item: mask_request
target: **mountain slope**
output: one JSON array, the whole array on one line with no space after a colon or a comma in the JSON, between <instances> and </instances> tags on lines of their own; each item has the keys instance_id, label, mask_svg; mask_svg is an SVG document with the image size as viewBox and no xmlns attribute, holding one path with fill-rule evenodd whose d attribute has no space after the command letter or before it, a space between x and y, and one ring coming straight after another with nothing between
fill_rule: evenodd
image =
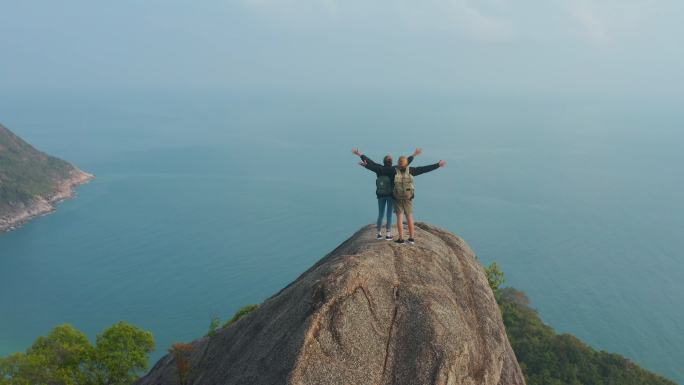
<instances>
[{"instance_id":1,"label":"mountain slope","mask_svg":"<svg viewBox=\"0 0 684 385\"><path fill-rule=\"evenodd\" d=\"M39 151L17 136L4 126L0 125L0 231L12 229L33 217L52 211L55 203L73 196L73 186L89 181L94 176L83 172L67 162Z\"/></svg>"},{"instance_id":2,"label":"mountain slope","mask_svg":"<svg viewBox=\"0 0 684 385\"><path fill-rule=\"evenodd\" d=\"M406 246L375 240L372 226L363 228L278 293L265 301L259 308L230 326L221 329L213 336L194 341L189 347L187 361L171 354L161 359L147 375L138 381L138 385L180 384L179 368L188 372L185 383L194 385L215 384L423 384L521 385L525 382L507 338L499 309L482 268L465 242L453 234L425 224L418 224L417 233L418 245Z\"/></svg>"}]
</instances>

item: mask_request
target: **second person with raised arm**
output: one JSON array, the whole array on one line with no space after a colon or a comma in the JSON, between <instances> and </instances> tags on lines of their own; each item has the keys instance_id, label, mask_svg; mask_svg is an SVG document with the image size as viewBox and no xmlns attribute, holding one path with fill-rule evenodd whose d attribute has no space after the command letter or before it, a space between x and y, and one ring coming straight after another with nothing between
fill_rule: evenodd
<instances>
[{"instance_id":1,"label":"second person with raised arm","mask_svg":"<svg viewBox=\"0 0 684 385\"><path fill-rule=\"evenodd\" d=\"M403 156L399 158L397 166L380 165L374 162L357 150L358 149L354 149L354 153L358 155L362 160L361 165L379 175L389 176L393 181L393 186L394 210L397 216L397 229L399 238L395 242L399 244L404 244L405 242L403 235L403 217L406 216L409 233L408 243L415 244L414 231L413 202L415 195L414 177L437 169L446 166L446 162L442 160L435 164L417 167L409 167L409 163L407 157Z\"/></svg>"}]
</instances>

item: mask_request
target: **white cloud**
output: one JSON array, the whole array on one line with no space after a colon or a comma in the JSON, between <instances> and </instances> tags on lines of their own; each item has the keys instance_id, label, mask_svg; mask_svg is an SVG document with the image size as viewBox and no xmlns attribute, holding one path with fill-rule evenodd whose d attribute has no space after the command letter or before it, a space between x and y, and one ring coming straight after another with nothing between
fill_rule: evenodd
<instances>
[{"instance_id":1,"label":"white cloud","mask_svg":"<svg viewBox=\"0 0 684 385\"><path fill-rule=\"evenodd\" d=\"M581 40L597 45L613 43L631 38L642 33L649 33L649 27L657 17L657 9L662 8L657 0L608 0L602 1L580 0L397 0L377 1L357 0L238 0L251 9L268 14L293 25L316 28L331 22L361 30L365 28L393 30L402 28L410 32L435 32L452 34L458 38L482 42L520 41Z\"/></svg>"},{"instance_id":2,"label":"white cloud","mask_svg":"<svg viewBox=\"0 0 684 385\"><path fill-rule=\"evenodd\" d=\"M480 40L493 41L500 41L511 40L513 37L513 31L511 26L504 21L488 15L470 5L465 1L458 1L460 4L456 15L462 15L465 23L465 30L470 36Z\"/></svg>"},{"instance_id":3,"label":"white cloud","mask_svg":"<svg viewBox=\"0 0 684 385\"><path fill-rule=\"evenodd\" d=\"M562 0L558 2L560 10L571 17L582 37L593 43L600 44L624 42L644 35L655 34L664 32L657 23L666 19L662 13L668 1L642 0L597 1L581 0Z\"/></svg>"},{"instance_id":4,"label":"white cloud","mask_svg":"<svg viewBox=\"0 0 684 385\"><path fill-rule=\"evenodd\" d=\"M503 19L490 14L479 8L470 0L437 0L429 1L425 0L421 2L412 1L403 3L404 19L423 29L431 29L435 28L455 33L465 38L485 42L510 40L514 34L510 24Z\"/></svg>"},{"instance_id":5,"label":"white cloud","mask_svg":"<svg viewBox=\"0 0 684 385\"><path fill-rule=\"evenodd\" d=\"M304 18L309 18L312 22L321 23L320 18L329 18L335 21L357 26L364 23L372 23L381 27L385 25L394 27L398 24L403 24L405 28L424 30L437 30L457 34L462 37L480 41L495 41L510 40L512 33L510 25L502 19L493 16L478 7L475 2L468 0L424 0L419 2L411 0L389 1L385 3L357 0L242 0L243 4L257 11L270 13L281 19L289 18L300 21ZM492 0L487 2L489 7L502 5L505 0Z\"/></svg>"},{"instance_id":6,"label":"white cloud","mask_svg":"<svg viewBox=\"0 0 684 385\"><path fill-rule=\"evenodd\" d=\"M604 20L599 17L596 12L585 7L579 7L573 11L572 14L582 27L585 34L592 42L600 44L606 43L610 41L610 37Z\"/></svg>"}]
</instances>

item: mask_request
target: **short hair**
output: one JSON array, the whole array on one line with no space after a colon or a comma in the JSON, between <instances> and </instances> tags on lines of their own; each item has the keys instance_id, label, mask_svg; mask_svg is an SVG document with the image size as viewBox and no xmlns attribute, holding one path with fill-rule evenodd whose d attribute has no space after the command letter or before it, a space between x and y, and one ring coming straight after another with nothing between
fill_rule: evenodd
<instances>
[{"instance_id":1,"label":"short hair","mask_svg":"<svg viewBox=\"0 0 684 385\"><path fill-rule=\"evenodd\" d=\"M392 166L392 159L391 155L387 155L383 158L383 162L385 166Z\"/></svg>"}]
</instances>

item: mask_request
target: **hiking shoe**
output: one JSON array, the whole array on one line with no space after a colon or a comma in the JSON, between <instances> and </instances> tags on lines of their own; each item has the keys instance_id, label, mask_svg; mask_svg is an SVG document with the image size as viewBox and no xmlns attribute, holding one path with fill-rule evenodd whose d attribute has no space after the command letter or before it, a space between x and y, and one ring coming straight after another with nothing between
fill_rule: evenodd
<instances>
[{"instance_id":1,"label":"hiking shoe","mask_svg":"<svg viewBox=\"0 0 684 385\"><path fill-rule=\"evenodd\" d=\"M393 236L391 234L387 234L385 238L388 242L389 241L393 239Z\"/></svg>"},{"instance_id":2,"label":"hiking shoe","mask_svg":"<svg viewBox=\"0 0 684 385\"><path fill-rule=\"evenodd\" d=\"M413 238L409 238L408 241L409 244L415 244L415 240Z\"/></svg>"},{"instance_id":3,"label":"hiking shoe","mask_svg":"<svg viewBox=\"0 0 684 385\"><path fill-rule=\"evenodd\" d=\"M400 238L401 239L397 239L396 241L393 242L400 244L404 244L405 242L404 240Z\"/></svg>"},{"instance_id":4,"label":"hiking shoe","mask_svg":"<svg viewBox=\"0 0 684 385\"><path fill-rule=\"evenodd\" d=\"M376 238L377 240L381 240L383 238L381 234L382 233L377 233Z\"/></svg>"}]
</instances>

